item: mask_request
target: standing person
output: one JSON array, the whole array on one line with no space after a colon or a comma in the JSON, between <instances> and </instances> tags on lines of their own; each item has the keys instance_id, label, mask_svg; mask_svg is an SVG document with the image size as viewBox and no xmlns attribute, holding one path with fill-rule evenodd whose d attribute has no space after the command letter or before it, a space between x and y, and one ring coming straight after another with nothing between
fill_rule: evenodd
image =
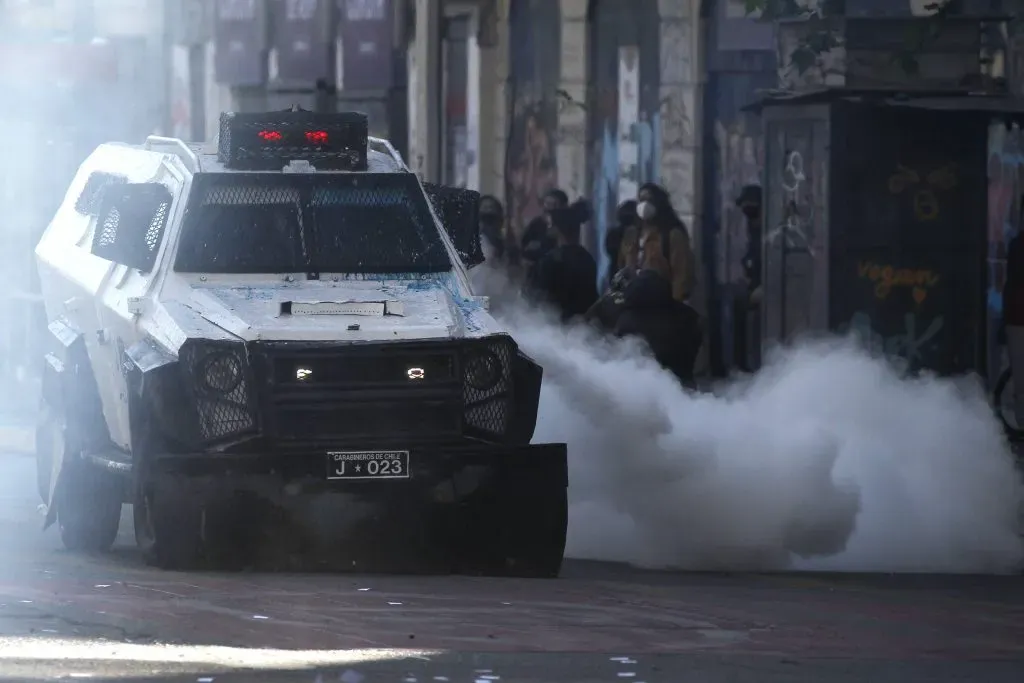
<instances>
[{"instance_id":1,"label":"standing person","mask_svg":"<svg viewBox=\"0 0 1024 683\"><path fill-rule=\"evenodd\" d=\"M653 182L641 186L638 196L637 213L640 224L628 227L625 231L620 252L620 266L634 271L655 270L667 279L671 284L673 298L684 303L692 293L695 282L695 264L689 235L686 226L678 216L665 189Z\"/></svg>"},{"instance_id":2,"label":"standing person","mask_svg":"<svg viewBox=\"0 0 1024 683\"><path fill-rule=\"evenodd\" d=\"M1007 248L1006 269L1003 293L1003 322L1006 332L1007 348L1015 393L1014 402L1014 417L1018 428L1024 427L1024 239L1019 231L1011 240Z\"/></svg>"},{"instance_id":3,"label":"standing person","mask_svg":"<svg viewBox=\"0 0 1024 683\"><path fill-rule=\"evenodd\" d=\"M741 262L746 281L745 291L735 293L733 300L734 340L734 355L737 366L745 372L752 372L759 363L757 351L759 347L759 317L756 313L760 305L762 293L762 250L763 240L762 217L762 188L758 185L746 185L734 202L744 215L747 231L747 246Z\"/></svg>"},{"instance_id":4,"label":"standing person","mask_svg":"<svg viewBox=\"0 0 1024 683\"><path fill-rule=\"evenodd\" d=\"M541 201L543 211L542 215L531 220L528 224L521 239L520 250L523 259L528 265L537 262L549 250L555 247L557 243L557 237L552 229L552 213L569 207L568 195L562 189L554 188L546 192Z\"/></svg>"},{"instance_id":5,"label":"standing person","mask_svg":"<svg viewBox=\"0 0 1024 683\"><path fill-rule=\"evenodd\" d=\"M581 226L589 216L589 210L584 202L578 201L572 206L555 209L551 212L552 225L557 236L557 245L546 253L530 270L527 283L527 297L537 302L553 305L558 311L563 322L585 314L597 300L597 265L592 255L580 243Z\"/></svg>"},{"instance_id":6,"label":"standing person","mask_svg":"<svg viewBox=\"0 0 1024 683\"><path fill-rule=\"evenodd\" d=\"M620 259L620 251L625 232L630 227L635 225L638 221L636 200L627 200L618 206L616 212L616 225L607 231L604 244L612 272L609 276L609 282L617 270Z\"/></svg>"},{"instance_id":7,"label":"standing person","mask_svg":"<svg viewBox=\"0 0 1024 683\"><path fill-rule=\"evenodd\" d=\"M505 216L504 207L500 200L491 195L484 195L479 200L478 223L482 247L487 261L501 261L504 257L506 243L504 232L504 224Z\"/></svg>"}]
</instances>

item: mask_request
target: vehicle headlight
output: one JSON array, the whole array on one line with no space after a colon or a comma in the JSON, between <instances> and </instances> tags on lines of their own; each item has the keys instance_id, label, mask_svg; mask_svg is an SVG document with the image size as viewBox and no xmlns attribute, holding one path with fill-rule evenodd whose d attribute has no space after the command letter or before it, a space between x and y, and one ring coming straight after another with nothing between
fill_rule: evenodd
<instances>
[{"instance_id":1,"label":"vehicle headlight","mask_svg":"<svg viewBox=\"0 0 1024 683\"><path fill-rule=\"evenodd\" d=\"M465 381L472 388L481 392L485 392L495 387L502 380L504 373L504 369L500 359L491 350L484 350L474 353L465 360Z\"/></svg>"},{"instance_id":2,"label":"vehicle headlight","mask_svg":"<svg viewBox=\"0 0 1024 683\"><path fill-rule=\"evenodd\" d=\"M218 393L227 394L235 390L243 380L243 372L240 362L235 354L228 352L217 352L209 355L203 360L199 375L199 379L207 390Z\"/></svg>"}]
</instances>

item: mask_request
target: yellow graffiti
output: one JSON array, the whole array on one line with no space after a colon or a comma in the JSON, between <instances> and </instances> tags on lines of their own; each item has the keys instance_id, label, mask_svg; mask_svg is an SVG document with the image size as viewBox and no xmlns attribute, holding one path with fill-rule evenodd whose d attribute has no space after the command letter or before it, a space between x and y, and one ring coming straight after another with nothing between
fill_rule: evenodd
<instances>
[{"instance_id":1,"label":"yellow graffiti","mask_svg":"<svg viewBox=\"0 0 1024 683\"><path fill-rule=\"evenodd\" d=\"M888 186L890 193L898 195L908 190L913 190L913 206L915 217L920 221L925 222L933 220L939 216L940 208L937 192L947 192L957 186L958 182L955 163L948 163L927 173L923 181L920 173L914 169L898 163L896 171L889 177Z\"/></svg>"},{"instance_id":2,"label":"yellow graffiti","mask_svg":"<svg viewBox=\"0 0 1024 683\"><path fill-rule=\"evenodd\" d=\"M894 288L910 288L912 297L917 304L923 303L928 294L928 290L936 285L941 277L933 271L928 269L897 268L891 265L880 264L875 262L860 262L858 266L858 276L875 284L874 293L878 299L886 299L891 293Z\"/></svg>"}]
</instances>

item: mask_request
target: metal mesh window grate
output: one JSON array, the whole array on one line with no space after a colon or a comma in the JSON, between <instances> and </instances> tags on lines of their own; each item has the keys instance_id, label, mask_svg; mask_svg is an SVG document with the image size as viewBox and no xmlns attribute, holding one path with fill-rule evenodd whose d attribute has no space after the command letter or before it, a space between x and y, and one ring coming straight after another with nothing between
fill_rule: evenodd
<instances>
[{"instance_id":1,"label":"metal mesh window grate","mask_svg":"<svg viewBox=\"0 0 1024 683\"><path fill-rule=\"evenodd\" d=\"M120 223L120 213L116 207L112 207L106 214L99 223L94 245L99 248L108 248L113 246L117 241Z\"/></svg>"},{"instance_id":2,"label":"metal mesh window grate","mask_svg":"<svg viewBox=\"0 0 1024 683\"><path fill-rule=\"evenodd\" d=\"M104 190L108 187L127 183L127 178L120 175L104 172L93 172L88 178L84 187L76 201L75 211L83 215L90 215L94 216L98 214Z\"/></svg>"},{"instance_id":3,"label":"metal mesh window grate","mask_svg":"<svg viewBox=\"0 0 1024 683\"><path fill-rule=\"evenodd\" d=\"M269 186L265 184L233 184L212 185L201 191L199 206L190 212L191 218L179 248L177 266L178 270L239 273L244 272L302 272L308 269L301 195L297 188Z\"/></svg>"},{"instance_id":4,"label":"metal mesh window grate","mask_svg":"<svg viewBox=\"0 0 1024 683\"><path fill-rule=\"evenodd\" d=\"M163 237L173 199L169 189L160 183L124 184L105 192L97 220L97 224L91 250L96 256L147 272L152 269Z\"/></svg>"},{"instance_id":5,"label":"metal mesh window grate","mask_svg":"<svg viewBox=\"0 0 1024 683\"><path fill-rule=\"evenodd\" d=\"M150 252L154 252L158 249L168 219L171 202L168 200L158 204L145 234L144 239L146 246Z\"/></svg>"},{"instance_id":6,"label":"metal mesh window grate","mask_svg":"<svg viewBox=\"0 0 1024 683\"><path fill-rule=\"evenodd\" d=\"M255 417L251 406L249 393L250 385L245 373L245 364L238 352L219 346L190 346L182 347L181 358L190 376L195 398L201 436L207 440L215 440L247 432L255 427ZM237 377L230 373L232 369L237 371Z\"/></svg>"},{"instance_id":7,"label":"metal mesh window grate","mask_svg":"<svg viewBox=\"0 0 1024 683\"><path fill-rule=\"evenodd\" d=\"M452 265L417 179L410 174L364 174L323 176L300 174L235 174L228 176L197 176L183 227L183 236L175 268L180 272L246 273L323 272L356 273L415 273L446 272Z\"/></svg>"},{"instance_id":8,"label":"metal mesh window grate","mask_svg":"<svg viewBox=\"0 0 1024 683\"><path fill-rule=\"evenodd\" d=\"M432 271L439 266L446 271L450 265L435 224L413 210L412 199L403 187L341 186L313 189L311 205L316 233L316 244L313 270L330 272L359 272Z\"/></svg>"}]
</instances>

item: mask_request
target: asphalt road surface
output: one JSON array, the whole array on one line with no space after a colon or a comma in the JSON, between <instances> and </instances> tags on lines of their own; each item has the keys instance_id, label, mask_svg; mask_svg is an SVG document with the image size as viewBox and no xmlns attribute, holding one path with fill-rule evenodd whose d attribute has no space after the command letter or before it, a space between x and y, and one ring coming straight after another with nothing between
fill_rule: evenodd
<instances>
[{"instance_id":1,"label":"asphalt road surface","mask_svg":"<svg viewBox=\"0 0 1024 683\"><path fill-rule=\"evenodd\" d=\"M1018 578L783 575L690 575L639 571L612 565L569 562L561 580L543 581L445 577L261 574L166 573L145 568L134 550L128 514L115 553L101 557L76 556L62 551L55 528L42 534L30 457L0 454L0 681L83 680L214 682L302 681L308 683L691 683L899 683L950 682L1019 683L1024 680L1024 580Z\"/></svg>"}]
</instances>

